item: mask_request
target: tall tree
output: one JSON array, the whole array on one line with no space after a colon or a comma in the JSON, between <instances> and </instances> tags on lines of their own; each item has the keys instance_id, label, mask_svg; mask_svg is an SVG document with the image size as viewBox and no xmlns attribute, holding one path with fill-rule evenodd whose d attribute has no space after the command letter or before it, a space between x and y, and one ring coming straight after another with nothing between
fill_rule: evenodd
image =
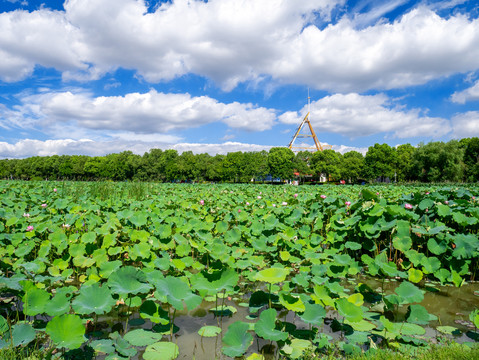
<instances>
[{"instance_id":1,"label":"tall tree","mask_svg":"<svg viewBox=\"0 0 479 360\"><path fill-rule=\"evenodd\" d=\"M312 168L316 174L324 174L328 180L336 181L341 179L341 160L342 155L340 153L333 150L327 149L328 150L318 151L314 153L311 159Z\"/></svg>"},{"instance_id":2,"label":"tall tree","mask_svg":"<svg viewBox=\"0 0 479 360\"><path fill-rule=\"evenodd\" d=\"M369 147L365 157L365 174L368 179L372 180L376 180L383 181L387 179L394 179L395 172L396 156L396 150L387 144L380 144L376 143L374 146Z\"/></svg>"},{"instance_id":3,"label":"tall tree","mask_svg":"<svg viewBox=\"0 0 479 360\"><path fill-rule=\"evenodd\" d=\"M346 180L353 183L357 181L362 178L364 170L365 162L364 156L360 153L356 151L349 151L343 155L341 165L341 176Z\"/></svg>"},{"instance_id":4,"label":"tall tree","mask_svg":"<svg viewBox=\"0 0 479 360\"><path fill-rule=\"evenodd\" d=\"M292 150L286 147L274 147L269 150L268 159L268 163L271 174L274 177L278 177L284 180L290 179L293 177L294 165L293 163L295 156Z\"/></svg>"}]
</instances>

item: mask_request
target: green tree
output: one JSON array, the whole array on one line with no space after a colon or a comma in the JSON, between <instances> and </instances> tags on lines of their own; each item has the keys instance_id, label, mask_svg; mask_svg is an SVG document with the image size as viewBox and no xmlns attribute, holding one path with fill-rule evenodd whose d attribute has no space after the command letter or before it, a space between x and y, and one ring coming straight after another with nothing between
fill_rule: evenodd
<instances>
[{"instance_id":1,"label":"green tree","mask_svg":"<svg viewBox=\"0 0 479 360\"><path fill-rule=\"evenodd\" d=\"M397 181L403 182L404 181L410 180L414 177L412 173L412 163L413 155L416 149L412 145L408 143L408 144L399 145L396 149L396 167Z\"/></svg>"},{"instance_id":2,"label":"green tree","mask_svg":"<svg viewBox=\"0 0 479 360\"><path fill-rule=\"evenodd\" d=\"M459 181L463 180L464 169L464 165L463 161L464 151L459 142L455 140L452 140L447 143L439 142L431 142L425 145L421 143L413 155L413 171L416 175L416 179L424 182Z\"/></svg>"},{"instance_id":3,"label":"green tree","mask_svg":"<svg viewBox=\"0 0 479 360\"><path fill-rule=\"evenodd\" d=\"M290 179L293 177L294 167L294 163L293 163L295 156L292 150L286 147L274 147L269 150L268 159L268 163L270 172L273 177L278 177L284 180Z\"/></svg>"},{"instance_id":4,"label":"green tree","mask_svg":"<svg viewBox=\"0 0 479 360\"><path fill-rule=\"evenodd\" d=\"M360 153L356 151L349 151L343 155L341 165L341 176L346 180L353 183L357 181L362 178L364 170L365 162L364 156Z\"/></svg>"},{"instance_id":5,"label":"green tree","mask_svg":"<svg viewBox=\"0 0 479 360\"><path fill-rule=\"evenodd\" d=\"M324 174L328 180L336 181L341 179L341 171L342 155L334 150L327 149L322 151L318 151L314 153L311 159L311 166L313 170L316 174Z\"/></svg>"},{"instance_id":6,"label":"green tree","mask_svg":"<svg viewBox=\"0 0 479 360\"><path fill-rule=\"evenodd\" d=\"M396 150L387 144L379 144L377 143L373 146L369 147L365 157L365 175L368 179L372 180L376 180L378 179L382 181L386 179L394 179L395 174L396 154Z\"/></svg>"}]
</instances>

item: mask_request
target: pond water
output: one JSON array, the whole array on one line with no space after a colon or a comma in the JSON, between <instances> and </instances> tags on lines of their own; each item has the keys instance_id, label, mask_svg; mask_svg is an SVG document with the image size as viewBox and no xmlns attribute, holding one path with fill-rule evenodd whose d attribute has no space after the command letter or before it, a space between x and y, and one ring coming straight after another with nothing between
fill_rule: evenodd
<instances>
[{"instance_id":1,"label":"pond water","mask_svg":"<svg viewBox=\"0 0 479 360\"><path fill-rule=\"evenodd\" d=\"M234 306L238 311L230 316L217 317L209 310L216 306L215 302L209 302L203 301L201 305L192 311L177 312L174 323L179 328L171 340L169 335L164 336L164 340L176 342L180 350L179 359L211 360L216 359L232 359L221 353L222 343L222 337L233 322L241 321L253 324L258 320L254 316L259 314L251 314L245 302L249 300L249 295L245 295L244 299L234 298L224 299L224 304ZM426 330L426 335L433 343L438 336L453 338L457 342L472 341L464 333L474 329L469 319L469 313L479 307L479 283L468 283L459 288L452 286L441 286L435 283L423 283L418 285L424 292L424 299L420 304L426 308L428 312L438 317L438 321L431 321ZM364 283L378 292L383 287L386 294L390 294L400 284L395 281L387 281L383 283L379 280L359 276L355 281L343 285L352 289L359 282ZM246 355L253 353L263 353L266 359L274 359L278 350L275 342L271 343L262 339L255 337ZM311 326L303 322L294 312L278 311L278 320L296 325L297 329L306 333ZM328 311L325 324L319 331L330 335L334 340L339 340L342 335L340 331L333 331L331 324L333 319L341 319L335 311ZM205 325L222 327L222 333L212 338L202 337L198 335L198 330ZM151 329L154 324L139 318L139 314L134 314L130 319L129 331L136 328ZM441 334L434 328L445 325L455 327L462 333L456 336ZM404 321L407 307L403 305L395 315L397 321ZM138 353L133 359L141 359L141 353Z\"/></svg>"}]
</instances>

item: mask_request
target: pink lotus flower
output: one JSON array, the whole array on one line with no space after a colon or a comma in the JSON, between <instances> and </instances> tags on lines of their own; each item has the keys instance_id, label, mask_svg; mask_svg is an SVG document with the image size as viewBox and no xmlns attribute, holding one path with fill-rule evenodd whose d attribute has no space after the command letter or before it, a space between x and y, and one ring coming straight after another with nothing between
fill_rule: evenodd
<instances>
[{"instance_id":1,"label":"pink lotus flower","mask_svg":"<svg viewBox=\"0 0 479 360\"><path fill-rule=\"evenodd\" d=\"M70 227L71 225L64 223L66 224L62 224L62 228L65 229L71 228Z\"/></svg>"},{"instance_id":2,"label":"pink lotus flower","mask_svg":"<svg viewBox=\"0 0 479 360\"><path fill-rule=\"evenodd\" d=\"M403 206L407 209L412 209L413 207L411 204L407 203Z\"/></svg>"},{"instance_id":3,"label":"pink lotus flower","mask_svg":"<svg viewBox=\"0 0 479 360\"><path fill-rule=\"evenodd\" d=\"M447 205L449 204L449 201L445 200L447 201L443 202Z\"/></svg>"},{"instance_id":4,"label":"pink lotus flower","mask_svg":"<svg viewBox=\"0 0 479 360\"><path fill-rule=\"evenodd\" d=\"M346 201L345 204L346 206L350 206L351 204L351 202L350 201Z\"/></svg>"},{"instance_id":5,"label":"pink lotus flower","mask_svg":"<svg viewBox=\"0 0 479 360\"><path fill-rule=\"evenodd\" d=\"M276 204L272 204L273 207L276 207Z\"/></svg>"},{"instance_id":6,"label":"pink lotus flower","mask_svg":"<svg viewBox=\"0 0 479 360\"><path fill-rule=\"evenodd\" d=\"M57 189L55 188L52 190L55 192L57 192Z\"/></svg>"},{"instance_id":7,"label":"pink lotus flower","mask_svg":"<svg viewBox=\"0 0 479 360\"><path fill-rule=\"evenodd\" d=\"M249 206L251 204L248 202L246 202L246 205Z\"/></svg>"},{"instance_id":8,"label":"pink lotus flower","mask_svg":"<svg viewBox=\"0 0 479 360\"><path fill-rule=\"evenodd\" d=\"M297 198L298 196L297 192L295 195L294 193L294 198Z\"/></svg>"},{"instance_id":9,"label":"pink lotus flower","mask_svg":"<svg viewBox=\"0 0 479 360\"><path fill-rule=\"evenodd\" d=\"M238 209L238 213L241 213L241 209Z\"/></svg>"},{"instance_id":10,"label":"pink lotus flower","mask_svg":"<svg viewBox=\"0 0 479 360\"><path fill-rule=\"evenodd\" d=\"M323 199L327 198L326 197L326 195L321 195L320 197Z\"/></svg>"},{"instance_id":11,"label":"pink lotus flower","mask_svg":"<svg viewBox=\"0 0 479 360\"><path fill-rule=\"evenodd\" d=\"M27 226L26 231L29 232L33 231L34 229L34 227L30 225L31 226Z\"/></svg>"},{"instance_id":12,"label":"pink lotus flower","mask_svg":"<svg viewBox=\"0 0 479 360\"><path fill-rule=\"evenodd\" d=\"M376 195L379 195L381 193L377 192L376 191Z\"/></svg>"},{"instance_id":13,"label":"pink lotus flower","mask_svg":"<svg viewBox=\"0 0 479 360\"><path fill-rule=\"evenodd\" d=\"M24 212L23 217L29 218L30 216L30 214L29 213L25 213Z\"/></svg>"},{"instance_id":14,"label":"pink lotus flower","mask_svg":"<svg viewBox=\"0 0 479 360\"><path fill-rule=\"evenodd\" d=\"M199 204L200 202L200 205L204 205L204 200L200 200Z\"/></svg>"},{"instance_id":15,"label":"pink lotus flower","mask_svg":"<svg viewBox=\"0 0 479 360\"><path fill-rule=\"evenodd\" d=\"M260 197L258 194L257 199L261 199L261 195Z\"/></svg>"},{"instance_id":16,"label":"pink lotus flower","mask_svg":"<svg viewBox=\"0 0 479 360\"><path fill-rule=\"evenodd\" d=\"M43 208L46 208L48 206L46 205L48 204L45 203L41 204L42 209Z\"/></svg>"},{"instance_id":17,"label":"pink lotus flower","mask_svg":"<svg viewBox=\"0 0 479 360\"><path fill-rule=\"evenodd\" d=\"M287 202L282 202L282 205L285 206L287 205Z\"/></svg>"}]
</instances>

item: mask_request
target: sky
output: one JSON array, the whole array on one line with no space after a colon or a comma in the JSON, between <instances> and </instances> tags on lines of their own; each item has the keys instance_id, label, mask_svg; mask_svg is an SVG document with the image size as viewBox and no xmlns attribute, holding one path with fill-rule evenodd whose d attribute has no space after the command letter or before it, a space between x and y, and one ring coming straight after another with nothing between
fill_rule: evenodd
<instances>
[{"instance_id":1,"label":"sky","mask_svg":"<svg viewBox=\"0 0 479 360\"><path fill-rule=\"evenodd\" d=\"M309 110L311 123L320 142L342 153L353 150L364 153L376 143L398 146L479 136L479 2L475 0L307 0L65 0L0 0L0 158L22 158L34 156L69 155L99 156L127 151L141 155L153 148L214 154L238 151L256 151L289 144L298 126Z\"/></svg>"}]
</instances>

